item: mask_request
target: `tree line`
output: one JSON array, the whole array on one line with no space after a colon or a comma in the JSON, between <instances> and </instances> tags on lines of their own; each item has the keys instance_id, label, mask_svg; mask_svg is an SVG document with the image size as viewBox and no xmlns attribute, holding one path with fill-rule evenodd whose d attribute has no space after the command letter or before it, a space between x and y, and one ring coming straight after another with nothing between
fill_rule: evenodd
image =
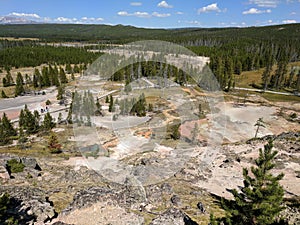
<instances>
[{"instance_id":1,"label":"tree line","mask_svg":"<svg viewBox=\"0 0 300 225\"><path fill-rule=\"evenodd\" d=\"M41 70L35 68L33 75L27 75L26 73L24 77L19 71L17 75L15 82L9 69L7 71L5 77L2 78L3 87L15 86L15 97L23 94L27 91L34 89L41 89L47 87L54 86L58 87L59 95L58 99L61 100L62 98L62 86L68 83L69 79L67 78L67 74L71 74L71 80L75 79L74 73L80 73L86 69L86 64L83 64L71 66L70 64L66 64L65 69L61 66L58 67L56 64L54 65L43 66ZM0 97L7 98L8 97L3 89Z\"/></svg>"},{"instance_id":2,"label":"tree line","mask_svg":"<svg viewBox=\"0 0 300 225\"><path fill-rule=\"evenodd\" d=\"M26 46L19 46L8 48L2 49L0 52L0 65L4 68L9 68L13 67L17 68L24 67L35 67L44 64L57 64L61 65L68 64L87 64L92 62L98 58L102 53L96 53L90 52L82 48L66 47L59 47L35 45L30 46L24 45Z\"/></svg>"}]
</instances>

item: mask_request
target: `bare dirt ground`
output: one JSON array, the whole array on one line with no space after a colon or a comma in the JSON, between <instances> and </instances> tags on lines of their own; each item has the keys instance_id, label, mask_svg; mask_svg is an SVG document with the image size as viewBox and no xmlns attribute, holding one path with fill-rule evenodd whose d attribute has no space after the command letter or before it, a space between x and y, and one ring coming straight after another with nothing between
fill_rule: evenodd
<instances>
[{"instance_id":1,"label":"bare dirt ground","mask_svg":"<svg viewBox=\"0 0 300 225\"><path fill-rule=\"evenodd\" d=\"M57 221L63 221L69 224L83 225L92 224L110 224L127 225L131 224L134 225L139 224L143 224L144 219L141 217L120 207L114 206L113 203L109 204L109 202L98 202L89 207L82 209L74 211L67 215L60 215L57 219Z\"/></svg>"}]
</instances>

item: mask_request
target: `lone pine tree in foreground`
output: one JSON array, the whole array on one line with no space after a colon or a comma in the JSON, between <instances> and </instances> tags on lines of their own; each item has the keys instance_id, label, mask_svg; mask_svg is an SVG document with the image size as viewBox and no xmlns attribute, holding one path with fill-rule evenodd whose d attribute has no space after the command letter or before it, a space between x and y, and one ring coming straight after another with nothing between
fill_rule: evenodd
<instances>
[{"instance_id":1,"label":"lone pine tree in foreground","mask_svg":"<svg viewBox=\"0 0 300 225\"><path fill-rule=\"evenodd\" d=\"M221 219L224 224L241 225L265 225L276 224L280 211L283 209L282 204L284 193L283 187L278 182L283 178L284 174L280 174L276 176L272 175L271 172L275 165L273 161L278 152L276 151L272 151L273 145L272 141L268 141L270 142L264 146L264 150L259 149L259 156L255 162L257 167L251 167L252 174L250 176L248 169L243 168L244 185L239 193L236 189L230 190L234 197L233 201L222 199L222 206L226 213L226 217ZM218 224L212 215L211 220L211 224Z\"/></svg>"}]
</instances>

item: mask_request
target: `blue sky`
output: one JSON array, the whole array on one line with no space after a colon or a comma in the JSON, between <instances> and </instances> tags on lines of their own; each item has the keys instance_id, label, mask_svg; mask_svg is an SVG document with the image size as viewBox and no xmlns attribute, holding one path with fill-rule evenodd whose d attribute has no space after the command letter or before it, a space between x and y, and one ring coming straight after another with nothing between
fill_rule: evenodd
<instances>
[{"instance_id":1,"label":"blue sky","mask_svg":"<svg viewBox=\"0 0 300 225\"><path fill-rule=\"evenodd\" d=\"M209 0L168 0L164 1L160 0L110 0L106 1L100 0L89 0L85 1L69 0L0 0L0 15L3 16L12 15L10 16L24 17L28 19L42 22L61 23L85 23L108 24L115 25L117 24L130 25L141 27L156 27L165 28L188 27L217 27L240 26L259 26L277 24L300 22L300 0Z\"/></svg>"}]
</instances>

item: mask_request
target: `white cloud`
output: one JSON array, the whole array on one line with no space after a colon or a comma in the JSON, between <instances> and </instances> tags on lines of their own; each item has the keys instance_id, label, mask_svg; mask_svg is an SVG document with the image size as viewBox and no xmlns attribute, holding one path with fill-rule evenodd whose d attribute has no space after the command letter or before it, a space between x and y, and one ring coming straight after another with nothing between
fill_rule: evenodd
<instances>
[{"instance_id":1,"label":"white cloud","mask_svg":"<svg viewBox=\"0 0 300 225\"><path fill-rule=\"evenodd\" d=\"M119 11L117 14L117 15L122 16L134 16L142 18L148 18L152 16L147 12L139 12L129 13L126 11Z\"/></svg>"},{"instance_id":2,"label":"white cloud","mask_svg":"<svg viewBox=\"0 0 300 225\"><path fill-rule=\"evenodd\" d=\"M181 21L183 20L179 20L176 22L181 23L195 25L201 25L201 22L196 20L189 20Z\"/></svg>"},{"instance_id":3,"label":"white cloud","mask_svg":"<svg viewBox=\"0 0 300 225\"><path fill-rule=\"evenodd\" d=\"M71 23L74 21L70 18L63 17L59 17L53 20L56 22L65 23Z\"/></svg>"},{"instance_id":4,"label":"white cloud","mask_svg":"<svg viewBox=\"0 0 300 225\"><path fill-rule=\"evenodd\" d=\"M49 23L53 21L52 20L50 17L44 17L43 19L45 23Z\"/></svg>"},{"instance_id":5,"label":"white cloud","mask_svg":"<svg viewBox=\"0 0 300 225\"><path fill-rule=\"evenodd\" d=\"M298 13L294 12L291 12L290 15L296 15Z\"/></svg>"},{"instance_id":6,"label":"white cloud","mask_svg":"<svg viewBox=\"0 0 300 225\"><path fill-rule=\"evenodd\" d=\"M250 5L251 4L254 4L258 6L259 7L269 7L273 8L277 7L278 3L279 5L279 0L249 0Z\"/></svg>"},{"instance_id":7,"label":"white cloud","mask_svg":"<svg viewBox=\"0 0 300 225\"><path fill-rule=\"evenodd\" d=\"M245 15L252 14L260 14L267 13L271 13L271 10L270 9L264 10L259 10L256 8L252 8L250 9L246 11L245 11L241 13Z\"/></svg>"},{"instance_id":8,"label":"white cloud","mask_svg":"<svg viewBox=\"0 0 300 225\"><path fill-rule=\"evenodd\" d=\"M75 18L58 17L53 20L50 18L44 19L45 22L51 22L53 21L57 23L67 23L84 24L94 24L102 22L105 19L98 17L100 18L88 17L82 17L81 19Z\"/></svg>"},{"instance_id":9,"label":"white cloud","mask_svg":"<svg viewBox=\"0 0 300 225\"><path fill-rule=\"evenodd\" d=\"M12 16L19 17L27 18L37 22L50 23L66 23L85 24L95 24L100 23L105 20L104 19L100 17L96 18L97 17L87 17L85 16L79 19L77 18L71 18L63 17L63 16L55 18L47 17L42 17L36 14L32 13L33 14L21 13L13 12L9 14L8 15L8 16Z\"/></svg>"},{"instance_id":10,"label":"white cloud","mask_svg":"<svg viewBox=\"0 0 300 225\"><path fill-rule=\"evenodd\" d=\"M140 2L131 2L130 5L133 6L141 6L143 4Z\"/></svg>"},{"instance_id":11,"label":"white cloud","mask_svg":"<svg viewBox=\"0 0 300 225\"><path fill-rule=\"evenodd\" d=\"M82 17L79 21L78 19L79 22L86 23L100 22L104 20L105 19L98 17L100 18L88 17Z\"/></svg>"},{"instance_id":12,"label":"white cloud","mask_svg":"<svg viewBox=\"0 0 300 225\"><path fill-rule=\"evenodd\" d=\"M25 17L40 19L39 18L41 17L39 15L32 13L34 14L21 13L13 12L8 15L10 16Z\"/></svg>"},{"instance_id":13,"label":"white cloud","mask_svg":"<svg viewBox=\"0 0 300 225\"><path fill-rule=\"evenodd\" d=\"M163 13L161 14L157 12L153 12L152 14L154 17L158 17L162 18L171 16L171 14L169 13Z\"/></svg>"},{"instance_id":14,"label":"white cloud","mask_svg":"<svg viewBox=\"0 0 300 225\"><path fill-rule=\"evenodd\" d=\"M119 11L117 14L120 16L130 16L128 12L124 11Z\"/></svg>"},{"instance_id":15,"label":"white cloud","mask_svg":"<svg viewBox=\"0 0 300 225\"><path fill-rule=\"evenodd\" d=\"M158 3L157 7L166 8L173 8L173 6L168 4L166 1L160 1L162 2Z\"/></svg>"},{"instance_id":16,"label":"white cloud","mask_svg":"<svg viewBox=\"0 0 300 225\"><path fill-rule=\"evenodd\" d=\"M144 12L134 12L134 14L133 15L137 17L146 18L150 17L152 16L148 14L150 13Z\"/></svg>"},{"instance_id":17,"label":"white cloud","mask_svg":"<svg viewBox=\"0 0 300 225\"><path fill-rule=\"evenodd\" d=\"M202 13L211 12L221 12L221 11L218 6L217 3L213 3L213 4L208 5L198 9L198 14Z\"/></svg>"},{"instance_id":18,"label":"white cloud","mask_svg":"<svg viewBox=\"0 0 300 225\"><path fill-rule=\"evenodd\" d=\"M175 13L178 15L183 15L184 13L179 11Z\"/></svg>"},{"instance_id":19,"label":"white cloud","mask_svg":"<svg viewBox=\"0 0 300 225\"><path fill-rule=\"evenodd\" d=\"M288 19L289 20L283 20L282 23L286 24L297 23L297 21L296 20L292 20Z\"/></svg>"}]
</instances>

